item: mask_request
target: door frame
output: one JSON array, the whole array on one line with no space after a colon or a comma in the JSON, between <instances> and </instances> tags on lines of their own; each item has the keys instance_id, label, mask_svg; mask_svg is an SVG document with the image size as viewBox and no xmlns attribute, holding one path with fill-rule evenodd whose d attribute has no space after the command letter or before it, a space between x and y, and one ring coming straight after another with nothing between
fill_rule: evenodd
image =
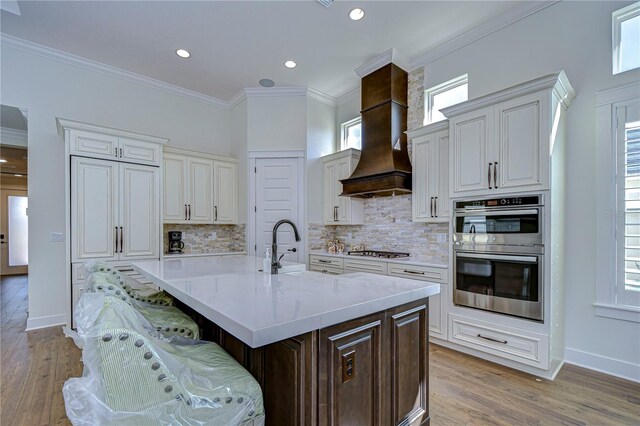
<instances>
[{"instance_id":1,"label":"door frame","mask_svg":"<svg viewBox=\"0 0 640 426\"><path fill-rule=\"evenodd\" d=\"M296 224L302 239L299 250L300 252L300 262L306 264L307 254L306 248L308 244L307 238L306 195L304 190L306 187L305 164L305 151L301 150L276 150L272 151L248 151L249 165L247 172L248 191L247 200L248 218L246 238L247 246L247 255L261 257L261 253L256 253L256 212L255 208L256 204L256 160L261 159L296 159L298 171L298 192L299 196L298 211L300 222Z\"/></svg>"},{"instance_id":2,"label":"door frame","mask_svg":"<svg viewBox=\"0 0 640 426\"><path fill-rule=\"evenodd\" d=\"M6 197L6 203L2 201L3 210L0 214L6 220L5 224L7 227L6 231L7 239L7 245L9 238L8 219L9 215L8 208L8 197L12 195L24 196L28 198L28 189L2 189L0 192L0 196L4 200ZM28 265L14 266L12 267L8 265L9 262L8 245L6 250L7 260L7 269L16 268L12 271L5 271L3 268L3 276L17 275L28 274ZM6 214L6 217L3 216Z\"/></svg>"}]
</instances>

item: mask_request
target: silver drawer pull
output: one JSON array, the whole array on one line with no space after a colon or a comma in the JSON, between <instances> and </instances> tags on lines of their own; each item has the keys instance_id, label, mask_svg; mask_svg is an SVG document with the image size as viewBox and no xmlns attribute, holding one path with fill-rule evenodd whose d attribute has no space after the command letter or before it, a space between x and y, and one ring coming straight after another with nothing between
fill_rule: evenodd
<instances>
[{"instance_id":1,"label":"silver drawer pull","mask_svg":"<svg viewBox=\"0 0 640 426\"><path fill-rule=\"evenodd\" d=\"M407 270L403 270L404 273L408 273L413 274L423 275L425 274L424 272L416 271Z\"/></svg>"},{"instance_id":2,"label":"silver drawer pull","mask_svg":"<svg viewBox=\"0 0 640 426\"><path fill-rule=\"evenodd\" d=\"M318 262L321 263L331 263L333 262L325 260L319 259L318 258Z\"/></svg>"},{"instance_id":3,"label":"silver drawer pull","mask_svg":"<svg viewBox=\"0 0 640 426\"><path fill-rule=\"evenodd\" d=\"M477 334L477 337L494 342L505 344L509 343L505 340L500 340L489 337L484 336L480 334Z\"/></svg>"}]
</instances>

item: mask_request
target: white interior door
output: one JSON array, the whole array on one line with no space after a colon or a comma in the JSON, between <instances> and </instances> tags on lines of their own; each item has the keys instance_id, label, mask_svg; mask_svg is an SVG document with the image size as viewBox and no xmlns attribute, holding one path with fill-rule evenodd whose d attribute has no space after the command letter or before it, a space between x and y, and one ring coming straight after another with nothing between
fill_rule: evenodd
<instances>
[{"instance_id":1,"label":"white interior door","mask_svg":"<svg viewBox=\"0 0 640 426\"><path fill-rule=\"evenodd\" d=\"M255 215L256 219L255 234L256 247L255 256L264 257L265 247L271 247L272 241L272 231L275 223L282 219L288 219L295 223L301 236L303 232L299 206L302 201L299 186L301 176L298 176L298 158L257 158L256 162L255 175ZM290 225L284 224L279 229L277 237L279 254L287 253L283 260L302 263L301 250L303 242L296 243L293 230ZM287 251L295 247L299 251L295 253Z\"/></svg>"},{"instance_id":2,"label":"white interior door","mask_svg":"<svg viewBox=\"0 0 640 426\"><path fill-rule=\"evenodd\" d=\"M5 275L26 274L28 271L28 222L26 209L27 207L27 191L17 190L2 190L0 193L0 208L1 212L0 231L0 275Z\"/></svg>"}]
</instances>

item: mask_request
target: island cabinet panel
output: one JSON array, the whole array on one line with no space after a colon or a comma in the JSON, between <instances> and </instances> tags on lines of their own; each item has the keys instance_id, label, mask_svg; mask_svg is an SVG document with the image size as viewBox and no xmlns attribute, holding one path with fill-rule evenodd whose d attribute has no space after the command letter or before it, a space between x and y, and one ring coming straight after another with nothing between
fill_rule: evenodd
<instances>
[{"instance_id":1,"label":"island cabinet panel","mask_svg":"<svg viewBox=\"0 0 640 426\"><path fill-rule=\"evenodd\" d=\"M383 361L383 314L376 314L347 322L321 330L320 335L319 380L319 425L384 425L383 414L384 390L386 386L382 369Z\"/></svg>"}]
</instances>

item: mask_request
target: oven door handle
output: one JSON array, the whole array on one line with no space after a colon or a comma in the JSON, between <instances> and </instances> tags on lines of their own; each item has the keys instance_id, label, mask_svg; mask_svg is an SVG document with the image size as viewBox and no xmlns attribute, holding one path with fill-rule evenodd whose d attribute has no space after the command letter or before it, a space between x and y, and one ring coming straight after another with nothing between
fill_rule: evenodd
<instances>
[{"instance_id":1,"label":"oven door handle","mask_svg":"<svg viewBox=\"0 0 640 426\"><path fill-rule=\"evenodd\" d=\"M480 215L488 217L495 216L527 215L537 215L541 213L539 209L525 209L503 210L490 210L478 209L474 210L468 209L467 210L456 212L456 217L471 216L476 216Z\"/></svg>"},{"instance_id":2,"label":"oven door handle","mask_svg":"<svg viewBox=\"0 0 640 426\"><path fill-rule=\"evenodd\" d=\"M516 261L526 262L531 263L537 263L539 258L532 256L523 256L501 255L487 254L471 253L467 253L457 252L456 255L457 257L468 258L482 259L491 260Z\"/></svg>"}]
</instances>

